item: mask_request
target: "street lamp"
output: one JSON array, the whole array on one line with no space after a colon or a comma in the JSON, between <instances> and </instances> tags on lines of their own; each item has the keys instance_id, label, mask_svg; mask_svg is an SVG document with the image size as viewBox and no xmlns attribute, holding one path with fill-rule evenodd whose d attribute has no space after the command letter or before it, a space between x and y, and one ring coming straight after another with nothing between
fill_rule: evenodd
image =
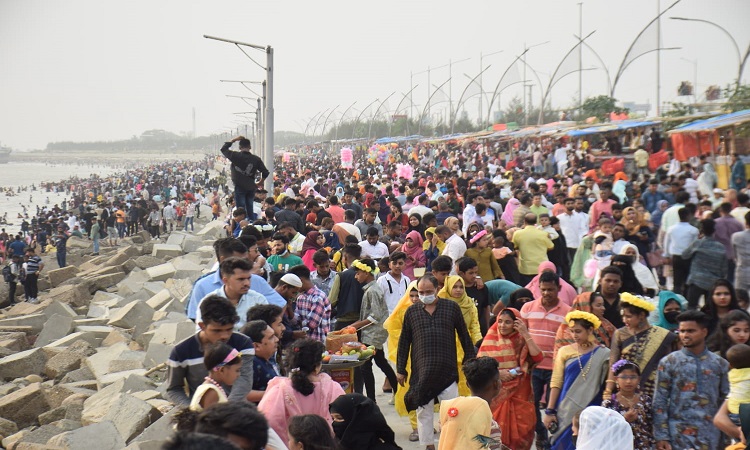
<instances>
[{"instance_id":1,"label":"street lamp","mask_svg":"<svg viewBox=\"0 0 750 450\"><path fill-rule=\"evenodd\" d=\"M738 88L739 86L745 64L750 53L750 46L748 52L743 59L738 43L737 42L730 32L723 27L713 22L704 19L700 19L681 17L670 17L671 20L688 21L705 23L714 26L723 32L731 41L736 51L738 62L738 75L736 85Z\"/></svg>"},{"instance_id":2,"label":"street lamp","mask_svg":"<svg viewBox=\"0 0 750 450\"><path fill-rule=\"evenodd\" d=\"M495 55L503 52L503 50L499 50L488 54L484 54L480 52L480 72L478 84L479 84L480 92L484 93L483 88L483 74L484 70L483 63L483 58L489 56ZM482 96L480 96L479 101L479 121L481 125L483 113Z\"/></svg>"},{"instance_id":3,"label":"street lamp","mask_svg":"<svg viewBox=\"0 0 750 450\"><path fill-rule=\"evenodd\" d=\"M265 163L271 175L265 179L265 188L269 191L273 191L274 156L273 152L274 144L274 120L273 97L273 73L274 69L273 60L273 48L269 45L263 46L231 40L207 35L202 35L205 38L233 44L254 63L266 71L266 82L264 95L266 104L265 113L265 144L264 149ZM242 47L247 47L266 52L266 63L265 67L253 59Z\"/></svg>"},{"instance_id":4,"label":"street lamp","mask_svg":"<svg viewBox=\"0 0 750 450\"><path fill-rule=\"evenodd\" d=\"M529 66L526 60L526 55L530 49L540 46L544 45L550 42L549 40L529 46L528 47L524 41L524 50L522 54L521 54L523 66L523 80L527 80L526 69L527 67L531 69L534 73L539 81L540 89L542 89L542 85L537 73ZM524 114L525 116L524 121L524 125L528 125L529 114L528 114L526 89L527 85L524 83ZM528 107L531 107L531 101L529 101Z\"/></svg>"}]
</instances>

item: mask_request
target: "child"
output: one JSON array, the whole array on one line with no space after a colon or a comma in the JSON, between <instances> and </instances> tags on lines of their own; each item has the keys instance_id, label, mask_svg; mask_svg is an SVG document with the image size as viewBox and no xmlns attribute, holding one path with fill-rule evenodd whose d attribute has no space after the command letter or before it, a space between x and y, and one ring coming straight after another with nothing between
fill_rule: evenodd
<instances>
[{"instance_id":1,"label":"child","mask_svg":"<svg viewBox=\"0 0 750 450\"><path fill-rule=\"evenodd\" d=\"M224 403L228 401L228 396L221 385L232 386L240 374L240 370L242 363L240 352L223 342L220 342L208 347L204 354L204 364L209 373L205 378L205 382L198 387L191 401L189 409L193 411L201 411L214 404L219 403Z\"/></svg>"},{"instance_id":2,"label":"child","mask_svg":"<svg viewBox=\"0 0 750 450\"><path fill-rule=\"evenodd\" d=\"M728 373L728 377L730 385L730 391L727 399L729 416L735 425L740 426L739 413L740 404L746 403L750 403L750 346L743 344L736 344L727 350L727 360L729 361L731 368Z\"/></svg>"},{"instance_id":3,"label":"child","mask_svg":"<svg viewBox=\"0 0 750 450\"><path fill-rule=\"evenodd\" d=\"M465 256L469 257L476 261L479 265L479 269L478 274L484 283L495 279L504 278L503 273L492 251L489 247L492 237L486 230L481 230L471 235L468 241L469 247L465 253Z\"/></svg>"},{"instance_id":4,"label":"child","mask_svg":"<svg viewBox=\"0 0 750 450\"><path fill-rule=\"evenodd\" d=\"M551 224L550 215L546 213L539 214L539 223L537 226L537 228L544 231L548 233L550 240L554 240L558 238L559 235L557 231L553 228Z\"/></svg>"},{"instance_id":5,"label":"child","mask_svg":"<svg viewBox=\"0 0 750 450\"><path fill-rule=\"evenodd\" d=\"M594 249L593 247L594 258L597 262L598 269L600 270L609 265L613 254L612 248L614 243L612 235L612 221L608 218L604 217L598 220L599 228L594 234Z\"/></svg>"},{"instance_id":6,"label":"child","mask_svg":"<svg viewBox=\"0 0 750 450\"><path fill-rule=\"evenodd\" d=\"M611 369L615 376L618 388L618 392L602 402L602 407L619 412L631 426L634 439L634 450L649 450L655 447L655 441L652 430L652 423L653 414L651 397L638 391L641 373L639 366L627 360L620 360L613 364Z\"/></svg>"}]
</instances>

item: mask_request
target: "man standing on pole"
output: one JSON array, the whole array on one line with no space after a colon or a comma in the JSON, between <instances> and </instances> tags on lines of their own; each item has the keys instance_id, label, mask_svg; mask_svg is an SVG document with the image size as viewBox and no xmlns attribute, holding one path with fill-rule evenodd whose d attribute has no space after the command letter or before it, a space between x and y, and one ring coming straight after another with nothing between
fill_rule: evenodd
<instances>
[{"instance_id":1,"label":"man standing on pole","mask_svg":"<svg viewBox=\"0 0 750 450\"><path fill-rule=\"evenodd\" d=\"M250 153L251 146L250 141L243 136L237 136L230 141L225 143L221 149L221 153L231 161L231 178L234 184L234 192L235 206L238 208L244 208L248 213L249 218L256 219L253 209L253 204L256 190L258 185L262 186L265 179L269 176L269 172L261 159L257 156ZM239 141L239 152L234 152L230 150L233 143ZM257 174L260 174L261 178L256 180Z\"/></svg>"}]
</instances>

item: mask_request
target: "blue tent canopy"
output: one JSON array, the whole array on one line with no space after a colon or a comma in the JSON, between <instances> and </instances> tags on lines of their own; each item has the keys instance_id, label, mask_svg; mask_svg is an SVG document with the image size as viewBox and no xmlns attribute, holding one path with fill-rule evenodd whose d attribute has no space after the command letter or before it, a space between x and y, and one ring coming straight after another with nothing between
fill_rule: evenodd
<instances>
[{"instance_id":1,"label":"blue tent canopy","mask_svg":"<svg viewBox=\"0 0 750 450\"><path fill-rule=\"evenodd\" d=\"M692 133L704 131L709 131L750 121L750 109L722 115L681 125L671 130L669 134L678 133Z\"/></svg>"},{"instance_id":2,"label":"blue tent canopy","mask_svg":"<svg viewBox=\"0 0 750 450\"><path fill-rule=\"evenodd\" d=\"M575 137L613 131L624 130L632 128L642 127L656 125L662 123L659 121L628 120L628 121L614 122L577 130L572 130L568 132L568 136Z\"/></svg>"}]
</instances>

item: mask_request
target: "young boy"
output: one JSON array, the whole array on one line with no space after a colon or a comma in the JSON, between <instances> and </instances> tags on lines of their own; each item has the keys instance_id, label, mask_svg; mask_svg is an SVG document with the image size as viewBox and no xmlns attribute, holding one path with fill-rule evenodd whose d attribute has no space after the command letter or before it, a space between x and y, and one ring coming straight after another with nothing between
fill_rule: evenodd
<instances>
[{"instance_id":1,"label":"young boy","mask_svg":"<svg viewBox=\"0 0 750 450\"><path fill-rule=\"evenodd\" d=\"M404 295L408 286L411 281L407 276L402 274L403 269L406 261L406 254L401 251L395 251L388 258L388 266L389 270L377 279L377 283L385 293L385 299L388 309L389 315L391 314L400 300Z\"/></svg>"},{"instance_id":2,"label":"young boy","mask_svg":"<svg viewBox=\"0 0 750 450\"><path fill-rule=\"evenodd\" d=\"M363 294L360 312L360 319L351 325L358 329L363 328L360 332L362 344L375 346L376 350L374 357L375 362L387 378L391 387L395 391L397 387L397 381L395 373L385 357L383 346L389 335L382 325L389 315L384 291L375 280L377 270L375 261L369 258L354 261L352 268L356 270L355 277L356 281L363 286ZM362 383L363 381L369 398L375 401L375 381L372 369L372 360L368 360L362 367L362 380L359 384L355 378L355 388L356 392L362 392Z\"/></svg>"},{"instance_id":3,"label":"young boy","mask_svg":"<svg viewBox=\"0 0 750 450\"><path fill-rule=\"evenodd\" d=\"M453 268L453 262L450 257L445 255L441 255L433 260L432 265L432 273L438 281L438 291L442 289L445 284L445 279L451 272Z\"/></svg>"},{"instance_id":4,"label":"young boy","mask_svg":"<svg viewBox=\"0 0 750 450\"><path fill-rule=\"evenodd\" d=\"M750 346L743 344L738 344L729 348L727 352L727 359L731 368L728 373L728 378L730 385L730 391L727 399L729 416L735 425L740 426L739 412L740 404L746 403L750 403Z\"/></svg>"},{"instance_id":5,"label":"young boy","mask_svg":"<svg viewBox=\"0 0 750 450\"><path fill-rule=\"evenodd\" d=\"M550 215L547 213L543 213L539 215L539 223L537 226L537 228L544 231L548 233L550 240L554 240L558 238L559 235L557 231L552 227L551 222Z\"/></svg>"}]
</instances>

